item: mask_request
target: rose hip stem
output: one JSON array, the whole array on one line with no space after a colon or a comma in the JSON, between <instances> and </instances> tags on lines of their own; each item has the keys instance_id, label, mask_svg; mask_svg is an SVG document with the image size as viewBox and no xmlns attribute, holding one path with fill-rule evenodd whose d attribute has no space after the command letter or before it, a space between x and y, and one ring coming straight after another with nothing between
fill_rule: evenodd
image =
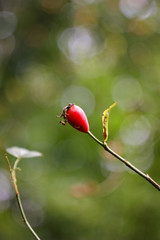
<instances>
[{"instance_id":1,"label":"rose hip stem","mask_svg":"<svg viewBox=\"0 0 160 240\"><path fill-rule=\"evenodd\" d=\"M137 168L124 158L119 155L116 153L111 149L109 147L106 142L102 142L98 139L89 131L88 132L89 136L91 137L100 145L108 152L118 159L122 162L128 167L138 174L139 175L141 176L154 186L154 187L160 191L160 185L152 179L149 175L144 173Z\"/></svg>"}]
</instances>

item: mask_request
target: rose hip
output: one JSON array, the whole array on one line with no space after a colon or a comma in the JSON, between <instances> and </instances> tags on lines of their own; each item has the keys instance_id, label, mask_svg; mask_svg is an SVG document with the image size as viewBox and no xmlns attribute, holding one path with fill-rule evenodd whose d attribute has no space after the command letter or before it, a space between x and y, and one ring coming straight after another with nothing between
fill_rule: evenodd
<instances>
[{"instance_id":1,"label":"rose hip","mask_svg":"<svg viewBox=\"0 0 160 240\"><path fill-rule=\"evenodd\" d=\"M64 125L65 125L67 121L71 126L80 131L86 133L89 131L89 127L88 120L85 113L84 112L79 106L70 103L69 105L64 108L62 114L59 116L64 118L64 121L59 121Z\"/></svg>"}]
</instances>

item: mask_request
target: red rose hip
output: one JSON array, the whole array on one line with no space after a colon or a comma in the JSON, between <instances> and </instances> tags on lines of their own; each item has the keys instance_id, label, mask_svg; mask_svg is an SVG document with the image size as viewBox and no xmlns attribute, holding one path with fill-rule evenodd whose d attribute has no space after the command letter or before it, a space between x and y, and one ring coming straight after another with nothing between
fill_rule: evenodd
<instances>
[{"instance_id":1,"label":"red rose hip","mask_svg":"<svg viewBox=\"0 0 160 240\"><path fill-rule=\"evenodd\" d=\"M86 133L89 131L89 127L88 120L85 113L84 112L80 107L74 104L70 104L64 108L62 114L59 116L64 118L64 121L61 121L62 124L65 125L67 121L71 126L80 131Z\"/></svg>"}]
</instances>

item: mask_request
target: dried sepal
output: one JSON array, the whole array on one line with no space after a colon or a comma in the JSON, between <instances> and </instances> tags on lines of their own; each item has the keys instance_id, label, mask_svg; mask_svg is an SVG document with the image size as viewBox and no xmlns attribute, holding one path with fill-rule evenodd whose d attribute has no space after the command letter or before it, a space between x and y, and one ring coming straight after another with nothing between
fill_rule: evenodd
<instances>
[{"instance_id":1,"label":"dried sepal","mask_svg":"<svg viewBox=\"0 0 160 240\"><path fill-rule=\"evenodd\" d=\"M103 131L103 138L104 142L106 142L108 138L108 128L109 114L110 110L114 107L116 107L114 106L118 103L116 102L114 103L105 110L102 115L102 119Z\"/></svg>"}]
</instances>

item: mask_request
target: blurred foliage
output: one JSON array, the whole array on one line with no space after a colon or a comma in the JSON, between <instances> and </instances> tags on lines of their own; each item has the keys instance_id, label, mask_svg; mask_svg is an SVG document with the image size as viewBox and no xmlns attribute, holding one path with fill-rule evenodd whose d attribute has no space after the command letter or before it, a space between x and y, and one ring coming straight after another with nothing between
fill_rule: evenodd
<instances>
[{"instance_id":1,"label":"blurred foliage","mask_svg":"<svg viewBox=\"0 0 160 240\"><path fill-rule=\"evenodd\" d=\"M39 151L43 153L43 158L25 159L20 164L22 171L17 173L19 187L24 207L29 220L41 239L76 240L116 240L151 239L156 240L160 239L160 210L159 205L160 195L151 185L131 172L117 160L107 154L86 135L77 131L69 126L61 126L56 117L69 102L77 104L84 109L89 119L90 129L98 138L103 139L101 119L103 111L115 101L119 101L117 105L110 113L108 145L143 171L147 171L154 179L160 183L159 169L160 137L160 110L159 106L160 86L160 4L158 0L39 0L32 1L18 0L0 0L0 151L1 156L0 167L0 239L7 240L28 240L33 238L22 222L15 198L4 154L7 147L17 146ZM9 157L13 164L14 158Z\"/></svg>"}]
</instances>

